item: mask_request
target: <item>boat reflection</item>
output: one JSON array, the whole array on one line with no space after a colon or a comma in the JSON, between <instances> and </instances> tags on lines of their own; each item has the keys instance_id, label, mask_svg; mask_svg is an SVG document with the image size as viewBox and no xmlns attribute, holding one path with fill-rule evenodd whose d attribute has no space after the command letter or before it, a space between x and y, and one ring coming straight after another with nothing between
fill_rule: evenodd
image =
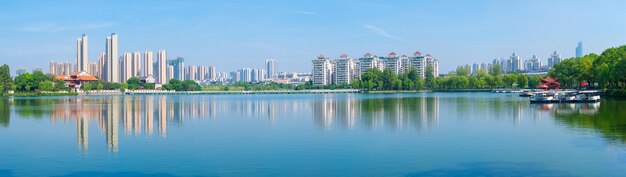
<instances>
[{"instance_id":1,"label":"boat reflection","mask_svg":"<svg viewBox=\"0 0 626 177\"><path fill-rule=\"evenodd\" d=\"M626 117L626 109L623 108L624 100L612 99L606 99L601 102L592 103L550 104L534 105L542 111L551 113L558 123L559 123L572 128L590 130L597 132L611 143L626 144Z\"/></svg>"}]
</instances>

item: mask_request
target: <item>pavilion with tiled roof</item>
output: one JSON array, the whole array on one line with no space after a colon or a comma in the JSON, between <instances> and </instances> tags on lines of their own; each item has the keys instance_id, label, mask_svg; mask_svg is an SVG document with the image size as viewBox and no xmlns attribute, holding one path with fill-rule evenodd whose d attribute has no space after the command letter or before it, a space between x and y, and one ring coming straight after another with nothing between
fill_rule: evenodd
<instances>
[{"instance_id":1,"label":"pavilion with tiled roof","mask_svg":"<svg viewBox=\"0 0 626 177\"><path fill-rule=\"evenodd\" d=\"M71 88L80 88L84 83L98 81L100 80L96 77L90 75L85 72L73 72L75 73L71 73L69 76L63 75L56 75L54 78L57 80L61 80L65 82L65 85Z\"/></svg>"},{"instance_id":2,"label":"pavilion with tiled roof","mask_svg":"<svg viewBox=\"0 0 626 177\"><path fill-rule=\"evenodd\" d=\"M556 79L548 76L548 77L540 79L540 80L542 84L539 85L535 88L542 89L559 89L560 87L559 79Z\"/></svg>"}]
</instances>

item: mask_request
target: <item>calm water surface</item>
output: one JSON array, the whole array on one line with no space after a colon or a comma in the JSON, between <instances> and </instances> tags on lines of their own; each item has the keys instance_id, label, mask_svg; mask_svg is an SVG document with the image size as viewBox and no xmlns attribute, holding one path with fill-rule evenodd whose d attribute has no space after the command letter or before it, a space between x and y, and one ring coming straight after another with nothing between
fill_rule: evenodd
<instances>
[{"instance_id":1,"label":"calm water surface","mask_svg":"<svg viewBox=\"0 0 626 177\"><path fill-rule=\"evenodd\" d=\"M400 94L272 95L132 96L21 98L0 98L0 176L622 176L626 175L626 101L609 99L597 104L564 104L530 105L526 99L512 95L485 93L416 93L412 94Z\"/></svg>"}]
</instances>

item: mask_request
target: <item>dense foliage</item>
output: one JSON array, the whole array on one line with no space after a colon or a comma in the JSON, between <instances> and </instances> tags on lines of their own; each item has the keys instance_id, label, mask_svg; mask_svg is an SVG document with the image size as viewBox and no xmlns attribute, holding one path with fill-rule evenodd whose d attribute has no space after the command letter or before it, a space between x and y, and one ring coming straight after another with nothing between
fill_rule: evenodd
<instances>
[{"instance_id":1,"label":"dense foliage","mask_svg":"<svg viewBox=\"0 0 626 177\"><path fill-rule=\"evenodd\" d=\"M593 87L604 89L622 89L626 88L626 45L614 48L610 48L604 51L600 55L592 54L594 53L582 57L566 59L555 65L549 73L551 77L559 78L562 85L568 88L576 87L582 82L587 82Z\"/></svg>"},{"instance_id":2,"label":"dense foliage","mask_svg":"<svg viewBox=\"0 0 626 177\"><path fill-rule=\"evenodd\" d=\"M65 86L63 81L56 81L53 76L49 74L45 74L41 71L34 71L32 74L27 72L19 75L14 79L14 83L13 90L20 92L28 92L49 91L58 91L68 89Z\"/></svg>"},{"instance_id":3,"label":"dense foliage","mask_svg":"<svg viewBox=\"0 0 626 177\"><path fill-rule=\"evenodd\" d=\"M517 73L502 75L500 67L496 65L487 72L480 70L475 74L470 74L468 67L457 67L456 74L452 74L442 77L435 77L432 73L432 68L426 67L427 73L425 79L421 77L415 68L410 68L408 72L402 73L397 75L390 69L385 69L382 71L378 69L371 69L367 70L362 74L360 79L355 80L351 84L353 88L358 88L366 90L419 90L428 89L439 90L462 89L480 89L509 88L518 87L525 88L529 86L530 79L536 79L531 83L535 86L538 85L540 76L527 76L523 74Z\"/></svg>"},{"instance_id":4,"label":"dense foliage","mask_svg":"<svg viewBox=\"0 0 626 177\"><path fill-rule=\"evenodd\" d=\"M168 84L164 84L162 87L163 90L167 90L186 91L198 91L202 90L201 86L199 84L192 80L187 80L181 81L176 79L173 79L169 80Z\"/></svg>"},{"instance_id":5,"label":"dense foliage","mask_svg":"<svg viewBox=\"0 0 626 177\"><path fill-rule=\"evenodd\" d=\"M13 83L13 79L10 74L10 69L8 65L4 64L5 65L0 66L0 93L8 90L12 90Z\"/></svg>"}]
</instances>

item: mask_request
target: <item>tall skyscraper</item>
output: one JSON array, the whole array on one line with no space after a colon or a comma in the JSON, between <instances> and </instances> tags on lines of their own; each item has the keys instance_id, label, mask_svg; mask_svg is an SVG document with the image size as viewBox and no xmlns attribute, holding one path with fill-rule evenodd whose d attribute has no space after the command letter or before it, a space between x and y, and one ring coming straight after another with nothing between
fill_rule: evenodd
<instances>
[{"instance_id":1,"label":"tall skyscraper","mask_svg":"<svg viewBox=\"0 0 626 177\"><path fill-rule=\"evenodd\" d=\"M528 71L533 71L540 70L541 68L542 62L541 64L541 59L535 55L533 55L531 59L526 60L524 64L525 66L525 70Z\"/></svg>"},{"instance_id":2,"label":"tall skyscraper","mask_svg":"<svg viewBox=\"0 0 626 177\"><path fill-rule=\"evenodd\" d=\"M119 59L118 52L118 37L116 33L113 33L109 36L107 36L106 45L106 76L105 81L110 82L119 83L120 81L120 71L118 57Z\"/></svg>"},{"instance_id":3,"label":"tall skyscraper","mask_svg":"<svg viewBox=\"0 0 626 177\"><path fill-rule=\"evenodd\" d=\"M261 74L265 74L266 73L262 73L258 72L261 70L257 69L252 69L251 72L251 82L258 82L260 80L260 76Z\"/></svg>"},{"instance_id":4,"label":"tall skyscraper","mask_svg":"<svg viewBox=\"0 0 626 177\"><path fill-rule=\"evenodd\" d=\"M209 80L213 81L217 79L217 74L216 67L214 66L209 66L208 71L208 76L207 76Z\"/></svg>"},{"instance_id":5,"label":"tall skyscraper","mask_svg":"<svg viewBox=\"0 0 626 177\"><path fill-rule=\"evenodd\" d=\"M154 76L153 63L153 52L151 51L145 51L144 54L143 68L142 70L143 76Z\"/></svg>"},{"instance_id":6,"label":"tall skyscraper","mask_svg":"<svg viewBox=\"0 0 626 177\"><path fill-rule=\"evenodd\" d=\"M88 38L86 34L82 34L82 36L77 39L77 66L76 71L87 71L88 69Z\"/></svg>"},{"instance_id":7,"label":"tall skyscraper","mask_svg":"<svg viewBox=\"0 0 626 177\"><path fill-rule=\"evenodd\" d=\"M139 52L135 52L133 53L132 62L132 77L136 77L141 76L142 65L141 58L141 53Z\"/></svg>"},{"instance_id":8,"label":"tall skyscraper","mask_svg":"<svg viewBox=\"0 0 626 177\"><path fill-rule=\"evenodd\" d=\"M548 58L548 67L551 68L558 63L561 62L562 59L560 54L555 51L554 51L550 58Z\"/></svg>"},{"instance_id":9,"label":"tall skyscraper","mask_svg":"<svg viewBox=\"0 0 626 177\"><path fill-rule=\"evenodd\" d=\"M208 67L204 66L199 66L198 68L198 72L197 77L199 81L203 81L207 80L208 74L208 69L209 71Z\"/></svg>"},{"instance_id":10,"label":"tall skyscraper","mask_svg":"<svg viewBox=\"0 0 626 177\"><path fill-rule=\"evenodd\" d=\"M184 80L185 75L184 58L180 57L175 58L177 59L170 60L169 59L168 64L174 67L174 78L178 79L179 80Z\"/></svg>"},{"instance_id":11,"label":"tall skyscraper","mask_svg":"<svg viewBox=\"0 0 626 177\"><path fill-rule=\"evenodd\" d=\"M251 82L252 80L252 69L248 68L243 68L239 70L240 81L247 82Z\"/></svg>"},{"instance_id":12,"label":"tall skyscraper","mask_svg":"<svg viewBox=\"0 0 626 177\"><path fill-rule=\"evenodd\" d=\"M127 52L123 54L123 56L120 61L121 63L121 69L122 73L120 82L125 82L130 78L132 77L132 70L133 72L132 65L132 54Z\"/></svg>"},{"instance_id":13,"label":"tall skyscraper","mask_svg":"<svg viewBox=\"0 0 626 177\"><path fill-rule=\"evenodd\" d=\"M276 69L277 61L273 59L268 59L270 60L266 60L266 69L265 69L267 73L265 73L267 79L272 79L276 78Z\"/></svg>"},{"instance_id":14,"label":"tall skyscraper","mask_svg":"<svg viewBox=\"0 0 626 177\"><path fill-rule=\"evenodd\" d=\"M170 65L167 65L166 68L165 78L165 82L163 82L163 84L167 83L169 80L174 79L174 67Z\"/></svg>"},{"instance_id":15,"label":"tall skyscraper","mask_svg":"<svg viewBox=\"0 0 626 177\"><path fill-rule=\"evenodd\" d=\"M576 57L580 57L584 56L583 45L583 43L581 42L579 42L576 48Z\"/></svg>"},{"instance_id":16,"label":"tall skyscraper","mask_svg":"<svg viewBox=\"0 0 626 177\"><path fill-rule=\"evenodd\" d=\"M187 70L185 79L190 80L198 80L197 75L197 67L193 65L189 65Z\"/></svg>"},{"instance_id":17,"label":"tall skyscraper","mask_svg":"<svg viewBox=\"0 0 626 177\"><path fill-rule=\"evenodd\" d=\"M158 83L162 84L166 84L168 80L167 75L167 54L165 49L161 50L160 50L157 55L157 74L158 72L157 79Z\"/></svg>"},{"instance_id":18,"label":"tall skyscraper","mask_svg":"<svg viewBox=\"0 0 626 177\"><path fill-rule=\"evenodd\" d=\"M514 52L510 58L511 64L510 66L511 70L509 71L513 72L520 71L524 69L522 63L522 62L518 54Z\"/></svg>"},{"instance_id":19,"label":"tall skyscraper","mask_svg":"<svg viewBox=\"0 0 626 177\"><path fill-rule=\"evenodd\" d=\"M471 74L477 74L480 69L480 65L478 63L474 63L474 65L473 63L470 70Z\"/></svg>"}]
</instances>

